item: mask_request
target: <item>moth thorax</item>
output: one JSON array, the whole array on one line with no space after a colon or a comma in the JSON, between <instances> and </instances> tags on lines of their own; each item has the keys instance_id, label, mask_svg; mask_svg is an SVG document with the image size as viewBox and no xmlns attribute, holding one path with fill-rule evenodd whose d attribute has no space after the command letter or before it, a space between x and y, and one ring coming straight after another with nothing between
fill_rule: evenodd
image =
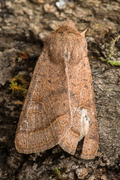
<instances>
[{"instance_id":1,"label":"moth thorax","mask_svg":"<svg viewBox=\"0 0 120 180\"><path fill-rule=\"evenodd\" d=\"M63 57L63 58L65 62L69 62L71 54L69 50L67 49L64 54Z\"/></svg>"}]
</instances>

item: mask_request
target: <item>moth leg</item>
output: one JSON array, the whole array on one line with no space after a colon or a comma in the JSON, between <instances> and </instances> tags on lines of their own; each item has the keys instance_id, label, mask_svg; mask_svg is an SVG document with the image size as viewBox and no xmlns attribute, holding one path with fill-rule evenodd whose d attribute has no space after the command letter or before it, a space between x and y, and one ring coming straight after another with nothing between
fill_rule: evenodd
<instances>
[{"instance_id":1,"label":"moth leg","mask_svg":"<svg viewBox=\"0 0 120 180\"><path fill-rule=\"evenodd\" d=\"M84 159L94 159L94 158L96 155L98 148L98 137L99 139L98 134L98 128L97 119L95 118L93 118L90 123L90 126L88 132L85 137L84 140L82 151L81 158Z\"/></svg>"}]
</instances>

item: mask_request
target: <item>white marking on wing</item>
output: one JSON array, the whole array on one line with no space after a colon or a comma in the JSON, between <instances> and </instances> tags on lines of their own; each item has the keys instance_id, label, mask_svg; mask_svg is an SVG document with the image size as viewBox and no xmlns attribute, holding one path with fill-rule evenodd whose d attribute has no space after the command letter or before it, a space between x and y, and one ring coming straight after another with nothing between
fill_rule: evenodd
<instances>
[{"instance_id":1,"label":"white marking on wing","mask_svg":"<svg viewBox=\"0 0 120 180\"><path fill-rule=\"evenodd\" d=\"M67 49L66 52L66 53L64 57L62 58L64 58L65 66L66 66L65 69L67 78L68 90L68 91L69 105L71 117L71 123L73 120L73 114L71 104L70 90L70 85L69 74L68 65L70 58L70 53Z\"/></svg>"},{"instance_id":2,"label":"white marking on wing","mask_svg":"<svg viewBox=\"0 0 120 180\"><path fill-rule=\"evenodd\" d=\"M80 140L87 134L89 129L90 119L87 112L87 109L82 108L78 108L77 110L79 115L81 115L81 119L80 120L81 124L81 128L80 132L81 136L80 135Z\"/></svg>"}]
</instances>

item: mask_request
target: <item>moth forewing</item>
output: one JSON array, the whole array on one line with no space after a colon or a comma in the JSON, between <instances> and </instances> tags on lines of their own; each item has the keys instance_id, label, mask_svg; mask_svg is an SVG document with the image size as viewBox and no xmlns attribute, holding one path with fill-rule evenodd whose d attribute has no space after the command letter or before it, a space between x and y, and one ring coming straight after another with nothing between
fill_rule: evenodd
<instances>
[{"instance_id":1,"label":"moth forewing","mask_svg":"<svg viewBox=\"0 0 120 180\"><path fill-rule=\"evenodd\" d=\"M44 50L37 62L27 95L25 101L21 114L18 125L16 135L15 142L17 150L22 153L27 153L25 154L43 151L51 148L57 144L59 140L70 126L70 118L69 107L64 104L69 104L68 99L66 80L65 76L64 76L62 67L54 64L50 62L48 57L44 54ZM21 126L23 127L21 130Z\"/></svg>"}]
</instances>

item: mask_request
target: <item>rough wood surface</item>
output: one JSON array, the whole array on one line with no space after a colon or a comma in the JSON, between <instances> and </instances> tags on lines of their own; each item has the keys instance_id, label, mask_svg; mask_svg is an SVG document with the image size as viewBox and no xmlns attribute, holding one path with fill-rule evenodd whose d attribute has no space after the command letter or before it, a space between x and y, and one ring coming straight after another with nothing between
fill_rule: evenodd
<instances>
[{"instance_id":1,"label":"rough wood surface","mask_svg":"<svg viewBox=\"0 0 120 180\"><path fill-rule=\"evenodd\" d=\"M34 3L34 0L1 0L0 3L0 179L16 179L23 180L40 179L44 180L49 179L56 180L54 169L58 168L62 174L64 179L76 179L84 178L85 180L100 179L116 180L120 179L120 98L120 67L113 67L105 63L101 62L100 57L106 58L109 54L109 50L110 42L116 37L120 30L120 1L100 0L83 1L79 0L75 1L66 1L62 4L58 1L50 0L52 1L35 0L40 3ZM54 30L67 18L70 18L74 23L79 32L81 32L85 29L89 22L91 22L91 28L87 31L86 36L88 47L88 54L92 75L95 98L97 114L99 139L99 147L97 155L94 160L86 161L81 159L80 156L83 146L81 140L79 143L74 156L68 154L58 145L51 149L43 152L27 155L19 153L15 148L14 139L17 126L21 111L22 110L23 96L17 92L13 94L10 89L11 79L17 75L21 75L29 82L30 82L35 65L42 51L43 44L42 39L47 36L50 32ZM120 61L120 39L115 45L113 57L114 57L116 61ZM21 56L22 53L28 55L25 57Z\"/></svg>"}]
</instances>

